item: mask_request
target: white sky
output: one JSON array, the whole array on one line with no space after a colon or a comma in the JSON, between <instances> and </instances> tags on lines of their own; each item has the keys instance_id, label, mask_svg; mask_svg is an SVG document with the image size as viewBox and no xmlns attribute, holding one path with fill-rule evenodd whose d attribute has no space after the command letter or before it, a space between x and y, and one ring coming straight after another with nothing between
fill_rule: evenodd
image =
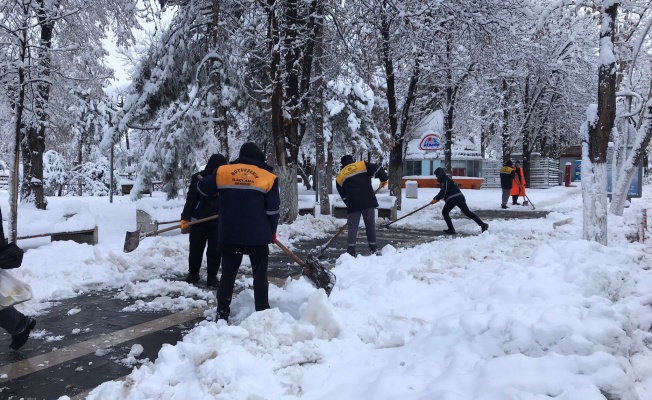
<instances>
[{"instance_id":1,"label":"white sky","mask_svg":"<svg viewBox=\"0 0 652 400\"><path fill-rule=\"evenodd\" d=\"M159 192L136 202L120 196L110 205L107 198L49 198L49 210L42 212L21 204L19 212L19 234L24 235L65 226L99 226L100 244L93 246L34 238L18 243L27 250L23 266L11 273L33 286L35 299L18 307L29 315L45 311L50 301L104 288L120 288L120 297L134 299L158 296L153 302L138 301L137 308L181 310L191 307L207 307L207 318L176 344L163 346L155 363L138 359L139 349L117 356L138 364L126 382L108 382L95 389L88 399L376 399L501 400L510 399L605 400L601 391L621 400L652 398L652 354L647 346L650 340L652 289L650 243L631 243L624 237L634 235L641 208L651 203L652 186L646 185L643 199L635 199L623 218L609 217L609 246L582 240L581 187L527 190L537 209L552 211L548 218L536 220L490 220L488 233L468 237L440 238L411 249L384 247L380 256L339 256L334 270L338 281L329 299L303 279L270 288L270 310L254 313L251 279L237 282L247 288L233 300L230 324L211 321L215 311L214 293L162 277L187 273L187 237L176 231L161 237L144 239L133 253L122 253L125 231L135 229L135 211L139 206L161 219L180 216L182 200L166 201ZM325 231L337 228L345 221L321 216L299 218L294 224L279 226L279 240L291 246L298 238L314 237L329 238ZM440 230L445 228L438 203L392 226ZM471 210L500 208L500 189L464 190ZM419 189L419 199L405 199L400 216L425 204L435 195L435 189ZM453 219L457 232L477 233L480 229L469 219ZM48 338L47 326L39 326L34 334ZM573 221L554 230L553 222L569 218ZM0 207L7 208L7 193L0 190ZM64 222L66 211L76 211L78 215ZM366 250L366 243L359 243L359 250Z\"/></svg>"},{"instance_id":2,"label":"white sky","mask_svg":"<svg viewBox=\"0 0 652 400\"><path fill-rule=\"evenodd\" d=\"M121 53L115 44L111 33L109 31L109 37L103 41L109 55L106 59L107 65L114 69L115 80L114 78L108 90L119 89L129 84L131 80L130 71L134 67ZM155 27L153 22L148 22L139 17L139 21L144 30L133 30L135 36L138 42L135 47L143 44L139 41L145 40L149 35L155 32ZM165 11L161 13L161 20L157 23L161 26L166 26L172 18L175 7L167 7ZM152 4L158 4L155 0ZM135 51L132 48L127 51Z\"/></svg>"}]
</instances>

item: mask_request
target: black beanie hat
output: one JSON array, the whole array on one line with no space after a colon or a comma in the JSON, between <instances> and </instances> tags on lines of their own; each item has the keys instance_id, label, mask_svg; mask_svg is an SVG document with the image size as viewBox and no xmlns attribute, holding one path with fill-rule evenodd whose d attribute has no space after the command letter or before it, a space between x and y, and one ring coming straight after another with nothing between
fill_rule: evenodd
<instances>
[{"instance_id":1,"label":"black beanie hat","mask_svg":"<svg viewBox=\"0 0 652 400\"><path fill-rule=\"evenodd\" d=\"M435 176L439 179L445 175L446 175L444 169L440 167L437 167L434 172Z\"/></svg>"},{"instance_id":2,"label":"black beanie hat","mask_svg":"<svg viewBox=\"0 0 652 400\"><path fill-rule=\"evenodd\" d=\"M514 166L513 165L512 161L511 160L507 160L504 165L510 167Z\"/></svg>"},{"instance_id":3,"label":"black beanie hat","mask_svg":"<svg viewBox=\"0 0 652 400\"><path fill-rule=\"evenodd\" d=\"M255 143L251 142L247 142L242 145L239 152L239 157L244 157L260 161L265 161L265 155L261 150Z\"/></svg>"},{"instance_id":4,"label":"black beanie hat","mask_svg":"<svg viewBox=\"0 0 652 400\"><path fill-rule=\"evenodd\" d=\"M354 162L353 157L350 155L346 155L341 158L341 165L344 166L350 164Z\"/></svg>"},{"instance_id":5,"label":"black beanie hat","mask_svg":"<svg viewBox=\"0 0 652 400\"><path fill-rule=\"evenodd\" d=\"M228 163L225 157L221 154L215 154L211 155L204 169L205 174L210 174L217 168Z\"/></svg>"}]
</instances>

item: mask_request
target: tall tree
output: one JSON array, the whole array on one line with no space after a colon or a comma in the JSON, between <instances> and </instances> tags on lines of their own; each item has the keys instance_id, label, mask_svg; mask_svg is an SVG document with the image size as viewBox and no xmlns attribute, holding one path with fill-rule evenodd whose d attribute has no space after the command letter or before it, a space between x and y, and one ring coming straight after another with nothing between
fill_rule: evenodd
<instances>
[{"instance_id":1,"label":"tall tree","mask_svg":"<svg viewBox=\"0 0 652 400\"><path fill-rule=\"evenodd\" d=\"M615 22L618 14L619 0L604 1L600 9L600 19L601 23L599 48L600 56L600 63L598 67L598 104L587 111L587 121L584 125L582 132L582 186L584 207L583 212L583 238L607 245L607 216L606 173L607 152L609 140L615 124L616 106L616 57L614 53Z\"/></svg>"}]
</instances>

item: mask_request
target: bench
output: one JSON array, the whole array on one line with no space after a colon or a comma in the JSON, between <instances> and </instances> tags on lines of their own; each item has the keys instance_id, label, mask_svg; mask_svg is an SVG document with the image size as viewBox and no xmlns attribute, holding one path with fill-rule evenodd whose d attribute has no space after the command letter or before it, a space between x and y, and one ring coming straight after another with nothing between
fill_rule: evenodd
<instances>
[{"instance_id":1,"label":"bench","mask_svg":"<svg viewBox=\"0 0 652 400\"><path fill-rule=\"evenodd\" d=\"M0 189L7 189L9 186L9 176L8 174L0 173Z\"/></svg>"},{"instance_id":2,"label":"bench","mask_svg":"<svg viewBox=\"0 0 652 400\"><path fill-rule=\"evenodd\" d=\"M152 218L150 214L143 210L137 208L136 213L136 225L138 230L142 233L148 233L160 230L160 225L180 224L180 220L162 221L158 221ZM189 233L189 230L182 230L182 233Z\"/></svg>"},{"instance_id":3,"label":"bench","mask_svg":"<svg viewBox=\"0 0 652 400\"><path fill-rule=\"evenodd\" d=\"M299 195L298 200L298 213L301 217L301 215L310 215L315 216L315 201L313 195Z\"/></svg>"},{"instance_id":4,"label":"bench","mask_svg":"<svg viewBox=\"0 0 652 400\"><path fill-rule=\"evenodd\" d=\"M377 208L378 212L377 217L393 220L397 218L397 214L396 197L388 195L379 195L377 198L379 206ZM332 216L336 218L347 218L347 208L341 198L336 198L332 203L331 210Z\"/></svg>"},{"instance_id":5,"label":"bench","mask_svg":"<svg viewBox=\"0 0 652 400\"><path fill-rule=\"evenodd\" d=\"M378 218L385 218L391 220L395 220L397 217L397 212L396 197L389 195L378 195L377 198L379 206L377 207L378 211Z\"/></svg>"},{"instance_id":6,"label":"bench","mask_svg":"<svg viewBox=\"0 0 652 400\"><path fill-rule=\"evenodd\" d=\"M98 244L98 227L96 226L91 229L71 231L51 233L38 234L34 235L22 236L17 237L17 240L27 239L50 236L51 241L63 241L70 240L79 243L84 243L92 245Z\"/></svg>"},{"instance_id":7,"label":"bench","mask_svg":"<svg viewBox=\"0 0 652 400\"><path fill-rule=\"evenodd\" d=\"M133 189L134 182L125 180L121 182L120 183L121 191L123 195L128 195L130 194L132 189ZM144 194L147 194L152 195L152 188L149 188L144 190L140 193Z\"/></svg>"}]
</instances>

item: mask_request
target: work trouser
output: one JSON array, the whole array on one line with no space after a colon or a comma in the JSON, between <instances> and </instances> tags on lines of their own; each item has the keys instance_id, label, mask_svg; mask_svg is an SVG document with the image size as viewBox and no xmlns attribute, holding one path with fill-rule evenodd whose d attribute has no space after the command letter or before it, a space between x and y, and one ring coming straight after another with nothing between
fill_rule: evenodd
<instances>
[{"instance_id":1,"label":"work trouser","mask_svg":"<svg viewBox=\"0 0 652 400\"><path fill-rule=\"evenodd\" d=\"M218 237L218 220L213 220L190 226L189 241L189 253L188 257L189 273L194 274L198 274L200 270L204 253L206 249L207 271L206 275L216 277L221 263L221 254L219 250Z\"/></svg>"},{"instance_id":2,"label":"work trouser","mask_svg":"<svg viewBox=\"0 0 652 400\"><path fill-rule=\"evenodd\" d=\"M447 225L448 229L454 230L453 224L449 214L454 207L458 207L462 212L466 216L474 221L480 226L484 224L482 220L474 213L469 209L463 196L457 196L459 197L454 197L446 201L442 209L442 215Z\"/></svg>"},{"instance_id":3,"label":"work trouser","mask_svg":"<svg viewBox=\"0 0 652 400\"><path fill-rule=\"evenodd\" d=\"M222 273L217 294L217 304L218 313L224 316L230 316L230 306L234 289L235 280L244 254L248 254L251 264L253 278L255 310L260 311L270 308L268 300L268 284L267 274L269 249L267 245L263 246L222 246Z\"/></svg>"},{"instance_id":4,"label":"work trouser","mask_svg":"<svg viewBox=\"0 0 652 400\"><path fill-rule=\"evenodd\" d=\"M351 248L355 249L357 240L357 235L361 216L364 222L367 240L370 248L376 250L376 237L375 214L375 208L369 208L361 211L353 212L347 215L348 234L347 239L347 248Z\"/></svg>"},{"instance_id":5,"label":"work trouser","mask_svg":"<svg viewBox=\"0 0 652 400\"><path fill-rule=\"evenodd\" d=\"M502 201L501 205L506 206L508 202L510 196L511 188L507 189L502 189Z\"/></svg>"},{"instance_id":6,"label":"work trouser","mask_svg":"<svg viewBox=\"0 0 652 400\"><path fill-rule=\"evenodd\" d=\"M5 308L0 310L0 327L7 331L12 336L20 333L25 330L29 321L27 317L12 306Z\"/></svg>"}]
</instances>

